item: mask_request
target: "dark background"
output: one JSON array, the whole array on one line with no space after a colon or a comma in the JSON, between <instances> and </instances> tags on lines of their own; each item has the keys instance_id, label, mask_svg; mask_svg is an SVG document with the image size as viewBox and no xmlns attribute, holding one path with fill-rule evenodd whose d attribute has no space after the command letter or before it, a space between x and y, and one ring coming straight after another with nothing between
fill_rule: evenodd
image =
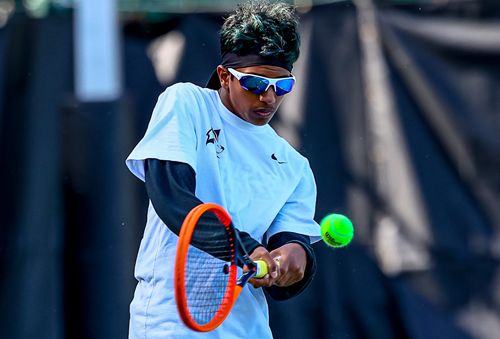
<instances>
[{"instance_id":1,"label":"dark background","mask_svg":"<svg viewBox=\"0 0 500 339\"><path fill-rule=\"evenodd\" d=\"M318 260L318 273L309 288L297 298L281 303L270 302L271 324L275 338L426 339L492 339L500 337L500 4L496 1L440 1L406 4L378 1L375 26L363 22L363 8L346 1L315 6L301 14L302 55L294 70L299 82L271 124L309 159L318 184L317 222L330 213L343 213L353 220L356 231L354 242L344 249L328 249L322 242L314 245ZM217 33L224 13L195 13L158 16L154 19L129 16L120 22L123 89L120 99L112 102L80 103L74 96L72 10L52 10L41 19L16 11L0 33L0 338L127 338L128 310L135 286L133 268L146 217L147 197L142 183L126 170L125 159L144 132L157 98L167 85L183 80L203 86L219 62ZM159 81L151 57L151 43L172 34L183 37L180 60L170 78ZM374 83L368 75L371 58L366 50L378 46L380 75Z\"/></svg>"}]
</instances>

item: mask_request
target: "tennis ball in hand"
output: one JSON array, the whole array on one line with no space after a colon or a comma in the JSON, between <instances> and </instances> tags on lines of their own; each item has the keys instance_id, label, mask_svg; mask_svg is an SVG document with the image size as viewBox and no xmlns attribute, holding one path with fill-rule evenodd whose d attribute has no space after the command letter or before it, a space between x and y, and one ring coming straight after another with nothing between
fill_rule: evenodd
<instances>
[{"instance_id":1,"label":"tennis ball in hand","mask_svg":"<svg viewBox=\"0 0 500 339\"><path fill-rule=\"evenodd\" d=\"M342 247L348 244L352 240L354 232L353 224L348 218L343 215L339 214L330 214L323 219L320 224L322 237L326 244L332 247Z\"/></svg>"}]
</instances>

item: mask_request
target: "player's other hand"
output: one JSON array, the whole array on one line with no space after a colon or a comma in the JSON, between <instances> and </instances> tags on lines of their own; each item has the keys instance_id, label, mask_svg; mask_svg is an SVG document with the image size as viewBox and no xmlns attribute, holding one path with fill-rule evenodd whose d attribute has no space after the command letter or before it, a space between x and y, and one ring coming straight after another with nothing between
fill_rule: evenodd
<instances>
[{"instance_id":1,"label":"player's other hand","mask_svg":"<svg viewBox=\"0 0 500 339\"><path fill-rule=\"evenodd\" d=\"M280 261L280 274L276 281L276 285L284 287L289 286L299 281L303 278L307 264L307 254L305 249L299 243L288 243L270 252L270 255Z\"/></svg>"},{"instance_id":2,"label":"player's other hand","mask_svg":"<svg viewBox=\"0 0 500 339\"><path fill-rule=\"evenodd\" d=\"M254 261L258 260L262 260L266 262L268 267L268 274L262 278L253 278L248 281L254 288L258 288L266 286L269 287L273 285L277 280L280 276L280 268L275 261L273 256L263 247L259 246L249 255L250 259Z\"/></svg>"}]
</instances>

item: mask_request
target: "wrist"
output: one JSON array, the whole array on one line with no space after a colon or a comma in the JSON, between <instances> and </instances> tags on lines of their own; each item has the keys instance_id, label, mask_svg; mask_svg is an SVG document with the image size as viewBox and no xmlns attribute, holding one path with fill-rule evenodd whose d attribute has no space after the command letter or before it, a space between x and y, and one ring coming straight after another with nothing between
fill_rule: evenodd
<instances>
[{"instance_id":1,"label":"wrist","mask_svg":"<svg viewBox=\"0 0 500 339\"><path fill-rule=\"evenodd\" d=\"M305 257L306 261L309 261L310 258L309 249L305 244L298 240L292 240L287 242L283 245L290 245L292 244L296 246L296 248L300 248L303 250Z\"/></svg>"}]
</instances>

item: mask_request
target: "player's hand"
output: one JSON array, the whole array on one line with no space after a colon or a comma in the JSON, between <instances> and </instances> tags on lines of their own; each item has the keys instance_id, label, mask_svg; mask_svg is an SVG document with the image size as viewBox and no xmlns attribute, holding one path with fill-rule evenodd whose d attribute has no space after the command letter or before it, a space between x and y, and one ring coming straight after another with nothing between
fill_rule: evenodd
<instances>
[{"instance_id":1,"label":"player's hand","mask_svg":"<svg viewBox=\"0 0 500 339\"><path fill-rule=\"evenodd\" d=\"M307 252L299 243L288 243L270 252L270 255L275 259L280 261L280 274L276 280L276 285L283 287L289 286L299 281L303 278L307 264Z\"/></svg>"},{"instance_id":2,"label":"player's hand","mask_svg":"<svg viewBox=\"0 0 500 339\"><path fill-rule=\"evenodd\" d=\"M250 259L254 261L258 260L262 260L266 262L268 267L268 274L262 278L253 278L248 281L253 287L258 288L266 286L269 287L273 285L277 280L280 276L280 268L275 261L273 256L263 247L259 246L249 255Z\"/></svg>"}]
</instances>

